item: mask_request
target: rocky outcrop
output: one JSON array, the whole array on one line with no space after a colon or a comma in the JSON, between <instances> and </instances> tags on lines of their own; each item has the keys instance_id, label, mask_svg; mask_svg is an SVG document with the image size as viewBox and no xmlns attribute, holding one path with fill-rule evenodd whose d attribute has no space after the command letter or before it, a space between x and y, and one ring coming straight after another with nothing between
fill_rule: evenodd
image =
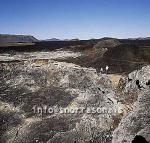
<instances>
[{"instance_id":1,"label":"rocky outcrop","mask_svg":"<svg viewBox=\"0 0 150 143\"><path fill-rule=\"evenodd\" d=\"M149 66L145 66L138 70L136 70L132 72L127 76L122 77L119 83L117 91L118 96L118 100L121 100L123 102L128 102L130 104L135 102L139 94L145 92L145 90L149 89L150 87L150 66L148 65Z\"/></svg>"},{"instance_id":2,"label":"rocky outcrop","mask_svg":"<svg viewBox=\"0 0 150 143\"><path fill-rule=\"evenodd\" d=\"M150 66L146 66L141 69L131 72L128 76L124 77L120 80L119 88L124 90L124 92L142 92L144 90L149 88L150 86Z\"/></svg>"},{"instance_id":3,"label":"rocky outcrop","mask_svg":"<svg viewBox=\"0 0 150 143\"><path fill-rule=\"evenodd\" d=\"M45 64L40 65L29 60L27 61L15 64L13 63L6 64L2 64L1 69L1 92L0 96L2 102L11 104L16 110L16 107L19 111L14 111L10 117L15 119L19 121L13 126L9 126L10 118L7 120L5 120L5 129L1 136L1 141L18 143L21 142L47 142L51 143L53 142L58 143L63 142L67 143L80 142L78 143L95 141L107 143L111 142L112 137L111 136L114 129L114 117L118 115L118 106L117 102L114 98L115 94L112 90L111 86L111 82L106 75L98 74L95 69L89 68L84 68L77 65L63 62L58 62L50 60ZM63 113L59 110L66 108L70 111L77 109L78 112L72 113ZM45 112L43 110L44 107L48 107L55 109L53 113ZM1 118L5 118L9 116L2 110ZM43 109L42 112L38 112L39 107ZM0 126L1 131L4 127Z\"/></svg>"},{"instance_id":4,"label":"rocky outcrop","mask_svg":"<svg viewBox=\"0 0 150 143\"><path fill-rule=\"evenodd\" d=\"M150 90L150 86L149 82L150 78L150 66L146 66L141 69L134 71L127 76L121 79L119 87L119 91L116 92L118 92L122 90L121 94L119 94L118 98L121 100L125 107L129 106L132 107L132 110L125 115L127 116L124 116L119 125L115 130L113 134L113 138L112 143L131 143L134 139L136 135L139 135L143 137L149 142L150 142L150 105L150 94L149 96ZM129 99L134 98L134 100L131 100Z\"/></svg>"}]
</instances>

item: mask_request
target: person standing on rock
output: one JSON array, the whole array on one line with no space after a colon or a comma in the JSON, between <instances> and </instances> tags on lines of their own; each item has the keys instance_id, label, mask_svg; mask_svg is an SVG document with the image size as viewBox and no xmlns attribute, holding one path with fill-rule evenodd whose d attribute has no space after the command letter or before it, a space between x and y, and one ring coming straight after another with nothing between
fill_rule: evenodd
<instances>
[{"instance_id":1,"label":"person standing on rock","mask_svg":"<svg viewBox=\"0 0 150 143\"><path fill-rule=\"evenodd\" d=\"M106 68L106 75L108 72L109 66L106 66L105 70Z\"/></svg>"},{"instance_id":2,"label":"person standing on rock","mask_svg":"<svg viewBox=\"0 0 150 143\"><path fill-rule=\"evenodd\" d=\"M103 73L103 68L102 69L101 67L100 72Z\"/></svg>"}]
</instances>

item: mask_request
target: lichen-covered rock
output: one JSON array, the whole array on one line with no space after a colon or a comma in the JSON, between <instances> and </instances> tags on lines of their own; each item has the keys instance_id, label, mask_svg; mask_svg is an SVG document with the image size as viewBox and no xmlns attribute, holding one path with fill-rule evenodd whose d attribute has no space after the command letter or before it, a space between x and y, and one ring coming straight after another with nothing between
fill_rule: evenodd
<instances>
[{"instance_id":1,"label":"lichen-covered rock","mask_svg":"<svg viewBox=\"0 0 150 143\"><path fill-rule=\"evenodd\" d=\"M117 102L115 98L115 94L112 89L111 82L107 76L97 73L96 69L88 68L84 68L74 64L49 60L47 64L37 66L37 63L33 63L30 61L24 62L20 65L16 64L17 65L7 64L1 71L1 77L2 81L1 86L1 101L10 103L14 106L19 108L19 110L23 112L25 117L20 119L22 120L14 127L11 129L8 125L6 132L3 132L1 141L12 142L16 143L25 142L42 142L44 143L48 141L49 143L53 142L58 143L62 142L67 143L71 143L77 140L79 143L86 142L96 141L111 142L111 135L114 128L113 124L114 122L114 118L117 114L118 106ZM40 114L33 113L33 107L45 107L45 105L57 109L61 108L74 109L84 109L84 111L80 113L68 114L58 112L50 114L46 113Z\"/></svg>"},{"instance_id":2,"label":"lichen-covered rock","mask_svg":"<svg viewBox=\"0 0 150 143\"><path fill-rule=\"evenodd\" d=\"M126 77L122 78L122 80L120 82L120 88L123 88L125 92L131 91L129 92L134 91L134 92L136 91L140 91L145 89L150 88L150 66L146 66L144 67L143 68L132 72Z\"/></svg>"},{"instance_id":3,"label":"lichen-covered rock","mask_svg":"<svg viewBox=\"0 0 150 143\"><path fill-rule=\"evenodd\" d=\"M116 94L118 94L118 101L120 100L122 102L131 104L135 102L136 101L139 94L145 92L145 91L150 89L150 66L148 65L149 66L145 66L138 70L136 70L132 72L127 76L125 76L121 78L117 89Z\"/></svg>"},{"instance_id":4,"label":"lichen-covered rock","mask_svg":"<svg viewBox=\"0 0 150 143\"><path fill-rule=\"evenodd\" d=\"M120 124L119 125L115 130L113 134L113 138L112 143L131 143L134 138L136 135L140 135L144 137L149 143L150 141L150 105L150 94L149 96L150 91L148 90L149 91L144 91L146 92L142 94L144 95L139 95L137 102L135 104L133 111L132 111L126 116L122 119Z\"/></svg>"}]
</instances>

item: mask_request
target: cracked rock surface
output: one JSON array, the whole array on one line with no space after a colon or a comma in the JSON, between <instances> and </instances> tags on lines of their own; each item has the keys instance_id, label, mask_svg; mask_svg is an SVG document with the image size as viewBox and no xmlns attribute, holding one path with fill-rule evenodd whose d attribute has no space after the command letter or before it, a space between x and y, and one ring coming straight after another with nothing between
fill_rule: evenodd
<instances>
[{"instance_id":1,"label":"cracked rock surface","mask_svg":"<svg viewBox=\"0 0 150 143\"><path fill-rule=\"evenodd\" d=\"M4 58L0 63L0 142L9 143L90 143L95 142L112 143L131 142L135 135L143 135L149 142L149 125L150 121L149 114L150 116L149 109L149 80L150 66L143 67L141 70L134 71L127 76L122 78L118 87L115 91L112 87L112 83L107 75L99 73L93 68L87 68L71 63L56 61L55 59L70 57L77 57L81 54L65 51L55 51L57 52L44 53L35 53L15 55L12 57L6 54L0 55ZM120 122L126 105L132 107L132 110L126 112L126 114ZM67 109L68 111L72 111L72 109L81 109L76 112L63 113L60 109ZM49 112L49 108L54 109L53 112ZM135 95L131 99L131 95Z\"/></svg>"}]
</instances>

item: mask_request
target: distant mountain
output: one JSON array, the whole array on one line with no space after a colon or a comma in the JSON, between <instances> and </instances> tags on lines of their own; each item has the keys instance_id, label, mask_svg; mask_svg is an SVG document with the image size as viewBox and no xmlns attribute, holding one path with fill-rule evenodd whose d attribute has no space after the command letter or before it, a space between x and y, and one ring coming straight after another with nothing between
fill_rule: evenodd
<instances>
[{"instance_id":1,"label":"distant mountain","mask_svg":"<svg viewBox=\"0 0 150 143\"><path fill-rule=\"evenodd\" d=\"M80 41L80 39L76 38L74 39L64 39L64 41Z\"/></svg>"},{"instance_id":2,"label":"distant mountain","mask_svg":"<svg viewBox=\"0 0 150 143\"><path fill-rule=\"evenodd\" d=\"M129 38L129 40L150 40L150 37L140 37L138 38Z\"/></svg>"},{"instance_id":3,"label":"distant mountain","mask_svg":"<svg viewBox=\"0 0 150 143\"><path fill-rule=\"evenodd\" d=\"M75 39L71 39L71 41L80 41L80 39L76 38Z\"/></svg>"},{"instance_id":4,"label":"distant mountain","mask_svg":"<svg viewBox=\"0 0 150 143\"><path fill-rule=\"evenodd\" d=\"M0 34L0 43L20 43L18 42L22 43L35 42L39 41L34 37L29 35L14 35L4 34Z\"/></svg>"},{"instance_id":5,"label":"distant mountain","mask_svg":"<svg viewBox=\"0 0 150 143\"><path fill-rule=\"evenodd\" d=\"M61 40L56 38L53 38L44 40L45 41L63 41Z\"/></svg>"}]
</instances>

